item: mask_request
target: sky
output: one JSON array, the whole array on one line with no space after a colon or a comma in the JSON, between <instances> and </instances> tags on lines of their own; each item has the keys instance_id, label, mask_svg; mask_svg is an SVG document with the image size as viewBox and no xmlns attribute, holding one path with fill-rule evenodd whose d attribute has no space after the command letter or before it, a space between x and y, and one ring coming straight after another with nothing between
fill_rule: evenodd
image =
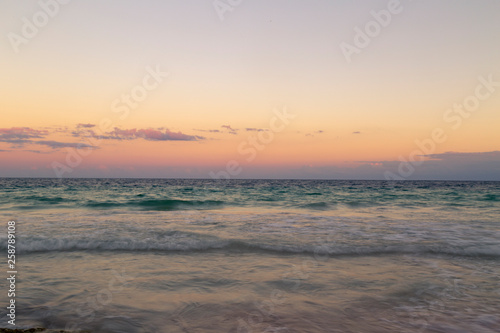
<instances>
[{"instance_id":1,"label":"sky","mask_svg":"<svg viewBox=\"0 0 500 333\"><path fill-rule=\"evenodd\" d=\"M500 180L500 2L496 0L391 0L387 1L317 0L146 0L142 1L54 0L27 1L3 0L0 7L0 177L273 178L326 179L393 179Z\"/></svg>"}]
</instances>

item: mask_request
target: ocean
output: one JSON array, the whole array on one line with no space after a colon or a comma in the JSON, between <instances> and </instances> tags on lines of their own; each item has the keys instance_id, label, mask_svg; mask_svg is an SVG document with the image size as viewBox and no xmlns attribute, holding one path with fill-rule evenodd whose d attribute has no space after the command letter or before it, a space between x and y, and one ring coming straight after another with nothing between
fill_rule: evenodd
<instances>
[{"instance_id":1,"label":"ocean","mask_svg":"<svg viewBox=\"0 0 500 333\"><path fill-rule=\"evenodd\" d=\"M4 308L8 305L6 271L8 221L16 221L16 328L42 327L72 331L111 332L476 332L500 332L500 182L279 180L81 179L26 179L4 178L0 180L0 247L5 256L0 298L3 310L0 327L13 328Z\"/></svg>"}]
</instances>

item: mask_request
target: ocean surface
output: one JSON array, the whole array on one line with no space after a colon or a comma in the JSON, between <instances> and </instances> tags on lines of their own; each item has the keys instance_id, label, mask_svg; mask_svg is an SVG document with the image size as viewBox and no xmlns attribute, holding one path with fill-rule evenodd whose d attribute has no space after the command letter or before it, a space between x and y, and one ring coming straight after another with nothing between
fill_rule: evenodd
<instances>
[{"instance_id":1,"label":"ocean surface","mask_svg":"<svg viewBox=\"0 0 500 333\"><path fill-rule=\"evenodd\" d=\"M41 327L72 330L84 329L93 332L284 332L500 332L500 182L403 181L227 180L103 179L0 179L0 249L7 257L7 221L16 220L16 292L17 328ZM10 327L4 310L8 303L6 278L1 278L0 303L3 309L0 327ZM8 277L5 259L3 276Z\"/></svg>"}]
</instances>

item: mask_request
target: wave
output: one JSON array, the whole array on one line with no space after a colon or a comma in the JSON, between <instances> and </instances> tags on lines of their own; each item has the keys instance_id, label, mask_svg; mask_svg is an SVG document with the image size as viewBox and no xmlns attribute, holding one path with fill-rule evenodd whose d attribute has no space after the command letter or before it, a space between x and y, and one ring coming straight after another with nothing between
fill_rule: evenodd
<instances>
[{"instance_id":1,"label":"wave","mask_svg":"<svg viewBox=\"0 0 500 333\"><path fill-rule=\"evenodd\" d=\"M65 201L70 201L61 197L43 197L31 196L33 197L28 197L25 199L31 200L35 200L46 203L52 203L56 204Z\"/></svg>"},{"instance_id":2,"label":"wave","mask_svg":"<svg viewBox=\"0 0 500 333\"><path fill-rule=\"evenodd\" d=\"M344 204L349 207L352 208L362 208L380 205L383 205L380 203L373 202L369 202L358 200L359 201L351 200L349 201L345 201Z\"/></svg>"},{"instance_id":3,"label":"wave","mask_svg":"<svg viewBox=\"0 0 500 333\"><path fill-rule=\"evenodd\" d=\"M146 238L141 240L126 238L112 239L42 238L23 239L17 246L18 253L61 252L84 251L111 252L109 251L140 252L154 251L159 252L179 252L222 251L240 253L256 253L263 252L273 254L291 255L296 254L310 255L323 257L350 256L390 255L445 255L469 257L500 258L500 245L464 246L455 246L447 244L426 245L422 244L414 245L396 245L356 246L323 244L319 245L306 244L300 245L278 244L236 239L200 238L175 237L174 239L162 240ZM7 245L4 237L1 242L0 249L5 250Z\"/></svg>"},{"instance_id":4,"label":"wave","mask_svg":"<svg viewBox=\"0 0 500 333\"><path fill-rule=\"evenodd\" d=\"M66 198L65 198L58 196L49 196L43 197L45 196L30 195L32 196L23 196L15 197L12 199L18 202L31 201L39 202L45 204L58 204L64 202L73 201L73 200Z\"/></svg>"},{"instance_id":5,"label":"wave","mask_svg":"<svg viewBox=\"0 0 500 333\"><path fill-rule=\"evenodd\" d=\"M317 210L327 210L331 208L330 204L329 204L325 202L313 202L315 203L310 203L299 206L302 208Z\"/></svg>"},{"instance_id":6,"label":"wave","mask_svg":"<svg viewBox=\"0 0 500 333\"><path fill-rule=\"evenodd\" d=\"M215 200L187 200L165 199L149 199L145 200L134 200L121 203L119 202L89 202L85 204L86 207L93 208L115 208L119 207L124 208L130 207L131 208L136 208L144 210L156 210L160 211L181 210L185 210L189 209L193 210L212 209L220 208L224 206L224 202Z\"/></svg>"},{"instance_id":7,"label":"wave","mask_svg":"<svg viewBox=\"0 0 500 333\"><path fill-rule=\"evenodd\" d=\"M496 194L486 194L483 198L482 200L485 201L500 201L500 196L494 195Z\"/></svg>"}]
</instances>

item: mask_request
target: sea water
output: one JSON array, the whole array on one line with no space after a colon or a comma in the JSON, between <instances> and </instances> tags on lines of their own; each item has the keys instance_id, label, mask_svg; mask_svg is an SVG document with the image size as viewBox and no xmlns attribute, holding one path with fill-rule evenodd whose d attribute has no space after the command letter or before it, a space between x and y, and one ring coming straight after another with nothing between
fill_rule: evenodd
<instances>
[{"instance_id":1,"label":"sea water","mask_svg":"<svg viewBox=\"0 0 500 333\"><path fill-rule=\"evenodd\" d=\"M16 220L16 328L42 327L97 332L500 332L500 182L259 180L73 179L0 179L0 248L7 258L7 221ZM4 309L8 304L6 279L1 279L0 302ZM11 327L3 310L0 327ZM2 274L8 278L6 262Z\"/></svg>"}]
</instances>

